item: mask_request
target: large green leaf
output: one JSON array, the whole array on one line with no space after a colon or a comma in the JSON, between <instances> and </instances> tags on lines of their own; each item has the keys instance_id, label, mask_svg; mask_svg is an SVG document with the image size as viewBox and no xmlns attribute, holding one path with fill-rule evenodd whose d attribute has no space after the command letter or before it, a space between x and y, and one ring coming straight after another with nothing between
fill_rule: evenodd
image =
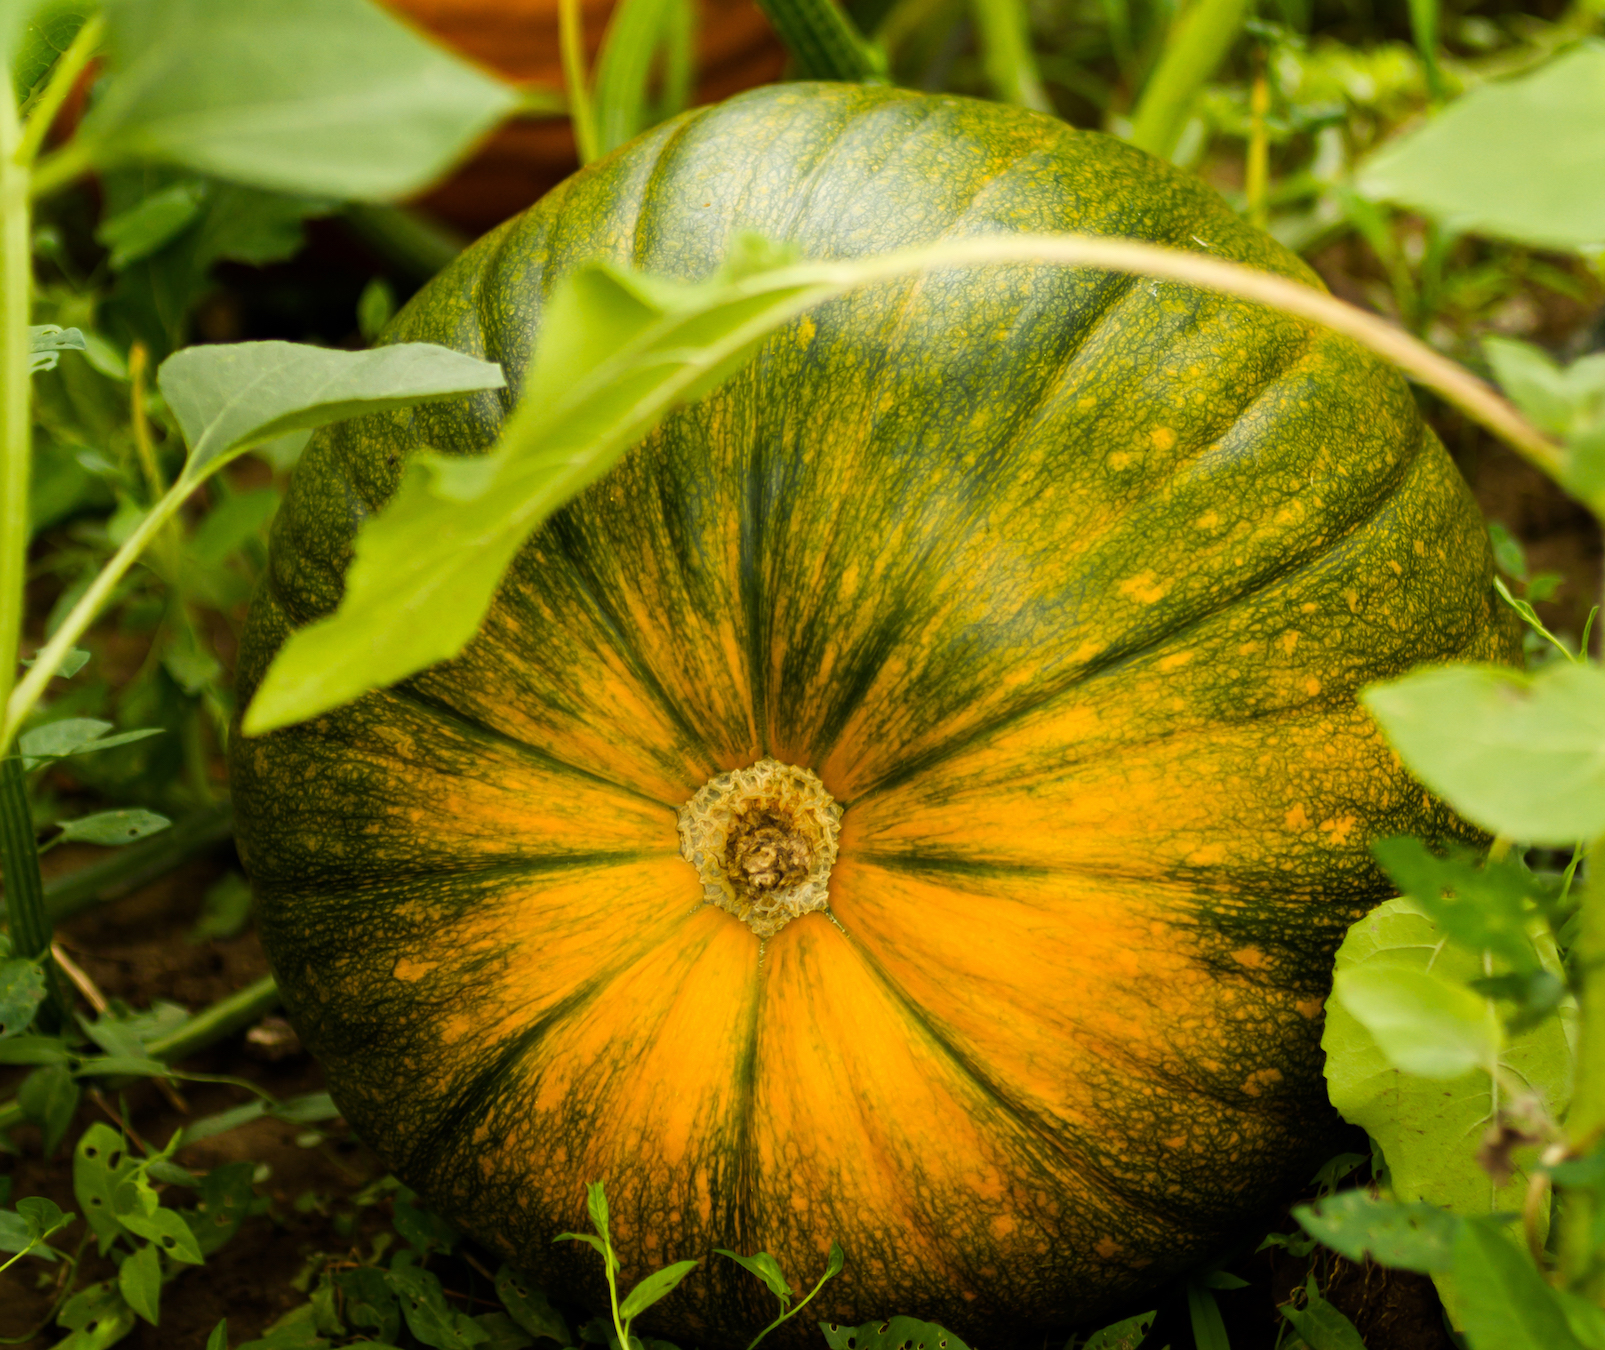
<instances>
[{"instance_id":1,"label":"large green leaf","mask_svg":"<svg viewBox=\"0 0 1605 1350\"><path fill-rule=\"evenodd\" d=\"M735 371L765 333L841 283L808 277L768 286L762 274L785 258L750 240L738 242L723 273L704 283L677 283L641 276L605 264L581 268L561 282L548 307L520 403L490 454L453 459L426 451L415 454L391 503L362 526L338 611L295 632L277 655L244 718L245 734L254 735L313 716L454 655L472 638L509 563L530 533L559 506L602 474L670 409L708 392Z\"/></svg>"},{"instance_id":2,"label":"large green leaf","mask_svg":"<svg viewBox=\"0 0 1605 1350\"><path fill-rule=\"evenodd\" d=\"M1478 1069L1449 1080L1422 1077L1396 1069L1372 1035L1336 997L1328 1001L1322 1046L1327 1055L1326 1076L1333 1106L1350 1122L1367 1130L1383 1151L1394 1196L1402 1203L1424 1202L1469 1217L1521 1211L1528 1180L1519 1155L1512 1178L1500 1187L1475 1157L1483 1135L1495 1116L1495 1090L1487 1074ZM1388 901L1351 927L1337 955L1337 975L1364 970L1409 978L1429 971L1445 980L1465 983L1486 974L1483 956L1453 945L1420 907L1405 898ZM1574 1048L1570 1042L1571 1022L1556 1012L1532 1028L1506 1038L1498 1060L1503 1069L1535 1095L1551 1116L1558 1119L1570 1097ZM1538 953L1548 967L1557 964L1552 945Z\"/></svg>"},{"instance_id":3,"label":"large green leaf","mask_svg":"<svg viewBox=\"0 0 1605 1350\"><path fill-rule=\"evenodd\" d=\"M1465 818L1489 831L1534 844L1560 846L1591 840L1605 832L1605 672L1595 665L1558 661L1531 677L1499 667L1460 664L1420 669L1390 683L1369 686L1360 697L1410 771Z\"/></svg>"},{"instance_id":4,"label":"large green leaf","mask_svg":"<svg viewBox=\"0 0 1605 1350\"><path fill-rule=\"evenodd\" d=\"M423 187L518 103L515 91L420 36L365 0L107 0L109 81L80 130L80 144L99 168L143 160L165 162L274 190L365 200L393 198Z\"/></svg>"},{"instance_id":5,"label":"large green leaf","mask_svg":"<svg viewBox=\"0 0 1605 1350\"><path fill-rule=\"evenodd\" d=\"M1605 42L1586 41L1533 74L1476 88L1419 129L1383 148L1362 170L1357 182L1367 196L1396 202L1439 218L1452 229L1484 233L1546 247L1584 247L1605 242Z\"/></svg>"}]
</instances>

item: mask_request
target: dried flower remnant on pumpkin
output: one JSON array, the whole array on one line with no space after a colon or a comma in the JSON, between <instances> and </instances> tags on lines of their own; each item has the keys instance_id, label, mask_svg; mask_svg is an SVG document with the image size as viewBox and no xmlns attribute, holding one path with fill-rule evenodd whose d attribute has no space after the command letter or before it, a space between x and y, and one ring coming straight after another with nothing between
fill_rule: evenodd
<instances>
[{"instance_id":1,"label":"dried flower remnant on pumpkin","mask_svg":"<svg viewBox=\"0 0 1605 1350\"><path fill-rule=\"evenodd\" d=\"M829 875L836 858L841 810L813 772L766 758L747 767L716 776L679 810L681 855L696 868L703 885L704 900L744 921L761 939L772 936L795 917L827 908Z\"/></svg>"}]
</instances>

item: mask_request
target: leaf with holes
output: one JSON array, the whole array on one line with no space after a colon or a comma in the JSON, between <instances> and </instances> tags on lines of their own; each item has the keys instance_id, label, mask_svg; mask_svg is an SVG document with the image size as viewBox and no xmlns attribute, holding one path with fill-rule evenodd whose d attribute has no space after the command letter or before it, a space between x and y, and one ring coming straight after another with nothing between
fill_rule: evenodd
<instances>
[{"instance_id":1,"label":"leaf with holes","mask_svg":"<svg viewBox=\"0 0 1605 1350\"><path fill-rule=\"evenodd\" d=\"M172 823L167 817L142 809L121 809L97 813L61 823L60 841L85 843L106 846L121 846L141 840L169 827Z\"/></svg>"},{"instance_id":2,"label":"leaf with holes","mask_svg":"<svg viewBox=\"0 0 1605 1350\"><path fill-rule=\"evenodd\" d=\"M160 1207L159 1200L140 1167L136 1168L113 1189L111 1200L114 1218L128 1231L149 1241L172 1259L192 1264L204 1264L204 1257L193 1233L178 1212Z\"/></svg>"},{"instance_id":3,"label":"leaf with holes","mask_svg":"<svg viewBox=\"0 0 1605 1350\"><path fill-rule=\"evenodd\" d=\"M903 1316L897 1316L885 1321L870 1322L854 1328L823 1323L819 1324L830 1350L971 1350L963 1340L938 1325Z\"/></svg>"},{"instance_id":4,"label":"leaf with holes","mask_svg":"<svg viewBox=\"0 0 1605 1350\"><path fill-rule=\"evenodd\" d=\"M112 1196L116 1188L137 1167L137 1162L128 1157L124 1140L118 1132L104 1122L95 1122L80 1137L74 1151L73 1182L75 1195L98 1242L100 1255L104 1255L123 1231L115 1216L112 1205Z\"/></svg>"},{"instance_id":5,"label":"leaf with holes","mask_svg":"<svg viewBox=\"0 0 1605 1350\"><path fill-rule=\"evenodd\" d=\"M539 1338L553 1340L560 1346L571 1346L574 1342L565 1320L551 1305L544 1292L534 1288L519 1274L504 1264L495 1276L495 1292L507 1311L524 1330Z\"/></svg>"},{"instance_id":6,"label":"leaf with holes","mask_svg":"<svg viewBox=\"0 0 1605 1350\"><path fill-rule=\"evenodd\" d=\"M470 1350L490 1338L471 1318L452 1310L447 1304L439 1280L433 1273L409 1265L394 1267L386 1273L386 1280L397 1298L409 1329L417 1339L435 1350Z\"/></svg>"}]
</instances>

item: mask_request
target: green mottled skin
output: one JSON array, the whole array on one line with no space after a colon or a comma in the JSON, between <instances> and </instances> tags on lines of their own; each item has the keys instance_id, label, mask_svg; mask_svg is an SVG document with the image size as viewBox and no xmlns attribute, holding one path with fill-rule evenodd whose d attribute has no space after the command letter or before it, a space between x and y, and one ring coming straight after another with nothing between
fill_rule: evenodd
<instances>
[{"instance_id":1,"label":"green mottled skin","mask_svg":"<svg viewBox=\"0 0 1605 1350\"><path fill-rule=\"evenodd\" d=\"M716 1245L773 1252L800 1283L837 1238L850 1262L817 1309L833 1321L911 1312L988 1344L1032 1338L1139 1302L1304 1183L1332 1140L1317 1042L1332 953L1347 924L1387 892L1366 851L1380 833L1453 834L1454 822L1412 786L1355 703L1356 689L1428 659L1514 659L1514 626L1492 597L1487 543L1470 497L1397 376L1352 344L1266 310L1176 285L1082 270L1004 267L896 282L832 303L779 334L719 393L681 412L528 543L477 639L459 658L332 714L232 749L240 837L288 1009L352 1124L430 1201L556 1291L602 1297L594 1254L550 1239L583 1224L583 1182L606 1180L628 1280ZM358 524L393 491L409 450L483 451L508 413L555 280L598 254L685 279L712 272L732 231L749 228L825 259L996 231L1086 231L1205 250L1315 284L1310 272L1194 181L1115 141L1012 108L887 90L787 84L679 118L584 172L470 250L407 307L386 340L432 340L505 363L513 390L349 423L315 439L275 527L269 580L252 611L243 663L243 704L288 630L333 608ZM731 916L699 906L695 872L677 857L673 814L710 776L767 754L816 770L845 810L830 905L760 944ZM741 1346L772 1313L756 1280L716 1260L659 1307L659 1328L691 1344Z\"/></svg>"}]
</instances>

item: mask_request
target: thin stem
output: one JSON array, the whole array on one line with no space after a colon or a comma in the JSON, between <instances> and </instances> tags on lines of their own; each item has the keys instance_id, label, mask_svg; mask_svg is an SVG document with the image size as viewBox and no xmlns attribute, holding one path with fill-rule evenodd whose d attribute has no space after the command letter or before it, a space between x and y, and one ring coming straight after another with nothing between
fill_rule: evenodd
<instances>
[{"instance_id":1,"label":"thin stem","mask_svg":"<svg viewBox=\"0 0 1605 1350\"><path fill-rule=\"evenodd\" d=\"M597 158L598 144L594 110L585 67L584 38L580 0L560 0L560 47L565 86L579 159L583 165Z\"/></svg>"},{"instance_id":2,"label":"thin stem","mask_svg":"<svg viewBox=\"0 0 1605 1350\"><path fill-rule=\"evenodd\" d=\"M1268 227L1268 161L1269 155L1267 117L1270 103L1268 82L1264 69L1263 53L1261 52L1251 94L1251 130L1245 169L1246 213L1251 224L1262 230Z\"/></svg>"},{"instance_id":3,"label":"thin stem","mask_svg":"<svg viewBox=\"0 0 1605 1350\"><path fill-rule=\"evenodd\" d=\"M1031 47L1028 16L1023 0L970 0L981 43L984 69L995 92L1002 100L1046 113L1054 111L1043 85L1035 55Z\"/></svg>"},{"instance_id":4,"label":"thin stem","mask_svg":"<svg viewBox=\"0 0 1605 1350\"><path fill-rule=\"evenodd\" d=\"M1247 0L1198 0L1180 16L1168 37L1161 58L1136 107L1130 139L1137 146L1165 160L1173 154L1200 90L1224 59L1243 26L1249 9Z\"/></svg>"},{"instance_id":5,"label":"thin stem","mask_svg":"<svg viewBox=\"0 0 1605 1350\"><path fill-rule=\"evenodd\" d=\"M1597 841L1588 849L1589 877L1581 895L1581 923L1571 960L1579 1007L1575 1086L1565 1121L1567 1139L1574 1156L1605 1145L1605 891L1597 883L1598 872L1605 859L1605 841ZM1560 1272L1573 1291L1598 1302L1605 1302L1605 1264L1594 1244L1595 1215L1599 1207L1598 1197L1590 1187L1565 1187L1559 1217Z\"/></svg>"},{"instance_id":6,"label":"thin stem","mask_svg":"<svg viewBox=\"0 0 1605 1350\"><path fill-rule=\"evenodd\" d=\"M20 638L30 523L28 506L32 424L29 328L32 286L28 168L16 161L22 131L8 87L0 95L0 700L9 696L16 677L16 660Z\"/></svg>"},{"instance_id":7,"label":"thin stem","mask_svg":"<svg viewBox=\"0 0 1605 1350\"><path fill-rule=\"evenodd\" d=\"M105 29L104 16L95 15L82 24L69 47L57 61L47 86L32 108L26 122L17 155L21 164L32 165L59 111L99 48Z\"/></svg>"},{"instance_id":8,"label":"thin stem","mask_svg":"<svg viewBox=\"0 0 1605 1350\"><path fill-rule=\"evenodd\" d=\"M792 1308L784 1312L758 1334L746 1349L753 1350L772 1331L790 1318L798 1313L817 1295L834 1272L829 1268L816 1284L812 1291Z\"/></svg>"},{"instance_id":9,"label":"thin stem","mask_svg":"<svg viewBox=\"0 0 1605 1350\"><path fill-rule=\"evenodd\" d=\"M46 998L40 1009L40 1021L50 1030L61 1024L65 1012L50 957L51 927L45 908L36 841L21 762L15 755L0 759L0 867L4 877L6 919L15 954L25 959L41 961L46 983Z\"/></svg>"},{"instance_id":10,"label":"thin stem","mask_svg":"<svg viewBox=\"0 0 1605 1350\"><path fill-rule=\"evenodd\" d=\"M204 1009L173 1031L148 1043L147 1050L151 1057L166 1063L175 1063L255 1023L279 1007L280 995L274 978L269 974Z\"/></svg>"},{"instance_id":11,"label":"thin stem","mask_svg":"<svg viewBox=\"0 0 1605 1350\"><path fill-rule=\"evenodd\" d=\"M131 346L128 359L130 386L130 417L138 456L152 502L158 500L166 489L156 454L148 417L146 384L149 362L149 353L144 343L136 341Z\"/></svg>"},{"instance_id":12,"label":"thin stem","mask_svg":"<svg viewBox=\"0 0 1605 1350\"><path fill-rule=\"evenodd\" d=\"M117 585L148 544L173 517L198 484L181 476L180 480L158 500L101 571L36 658L33 666L12 692L6 707L4 726L0 730L0 752L9 747L19 727L76 642L97 617Z\"/></svg>"},{"instance_id":13,"label":"thin stem","mask_svg":"<svg viewBox=\"0 0 1605 1350\"><path fill-rule=\"evenodd\" d=\"M758 0L758 5L796 62L798 72L803 78L852 82L882 82L886 78L883 54L863 38L844 10L829 0Z\"/></svg>"}]
</instances>

